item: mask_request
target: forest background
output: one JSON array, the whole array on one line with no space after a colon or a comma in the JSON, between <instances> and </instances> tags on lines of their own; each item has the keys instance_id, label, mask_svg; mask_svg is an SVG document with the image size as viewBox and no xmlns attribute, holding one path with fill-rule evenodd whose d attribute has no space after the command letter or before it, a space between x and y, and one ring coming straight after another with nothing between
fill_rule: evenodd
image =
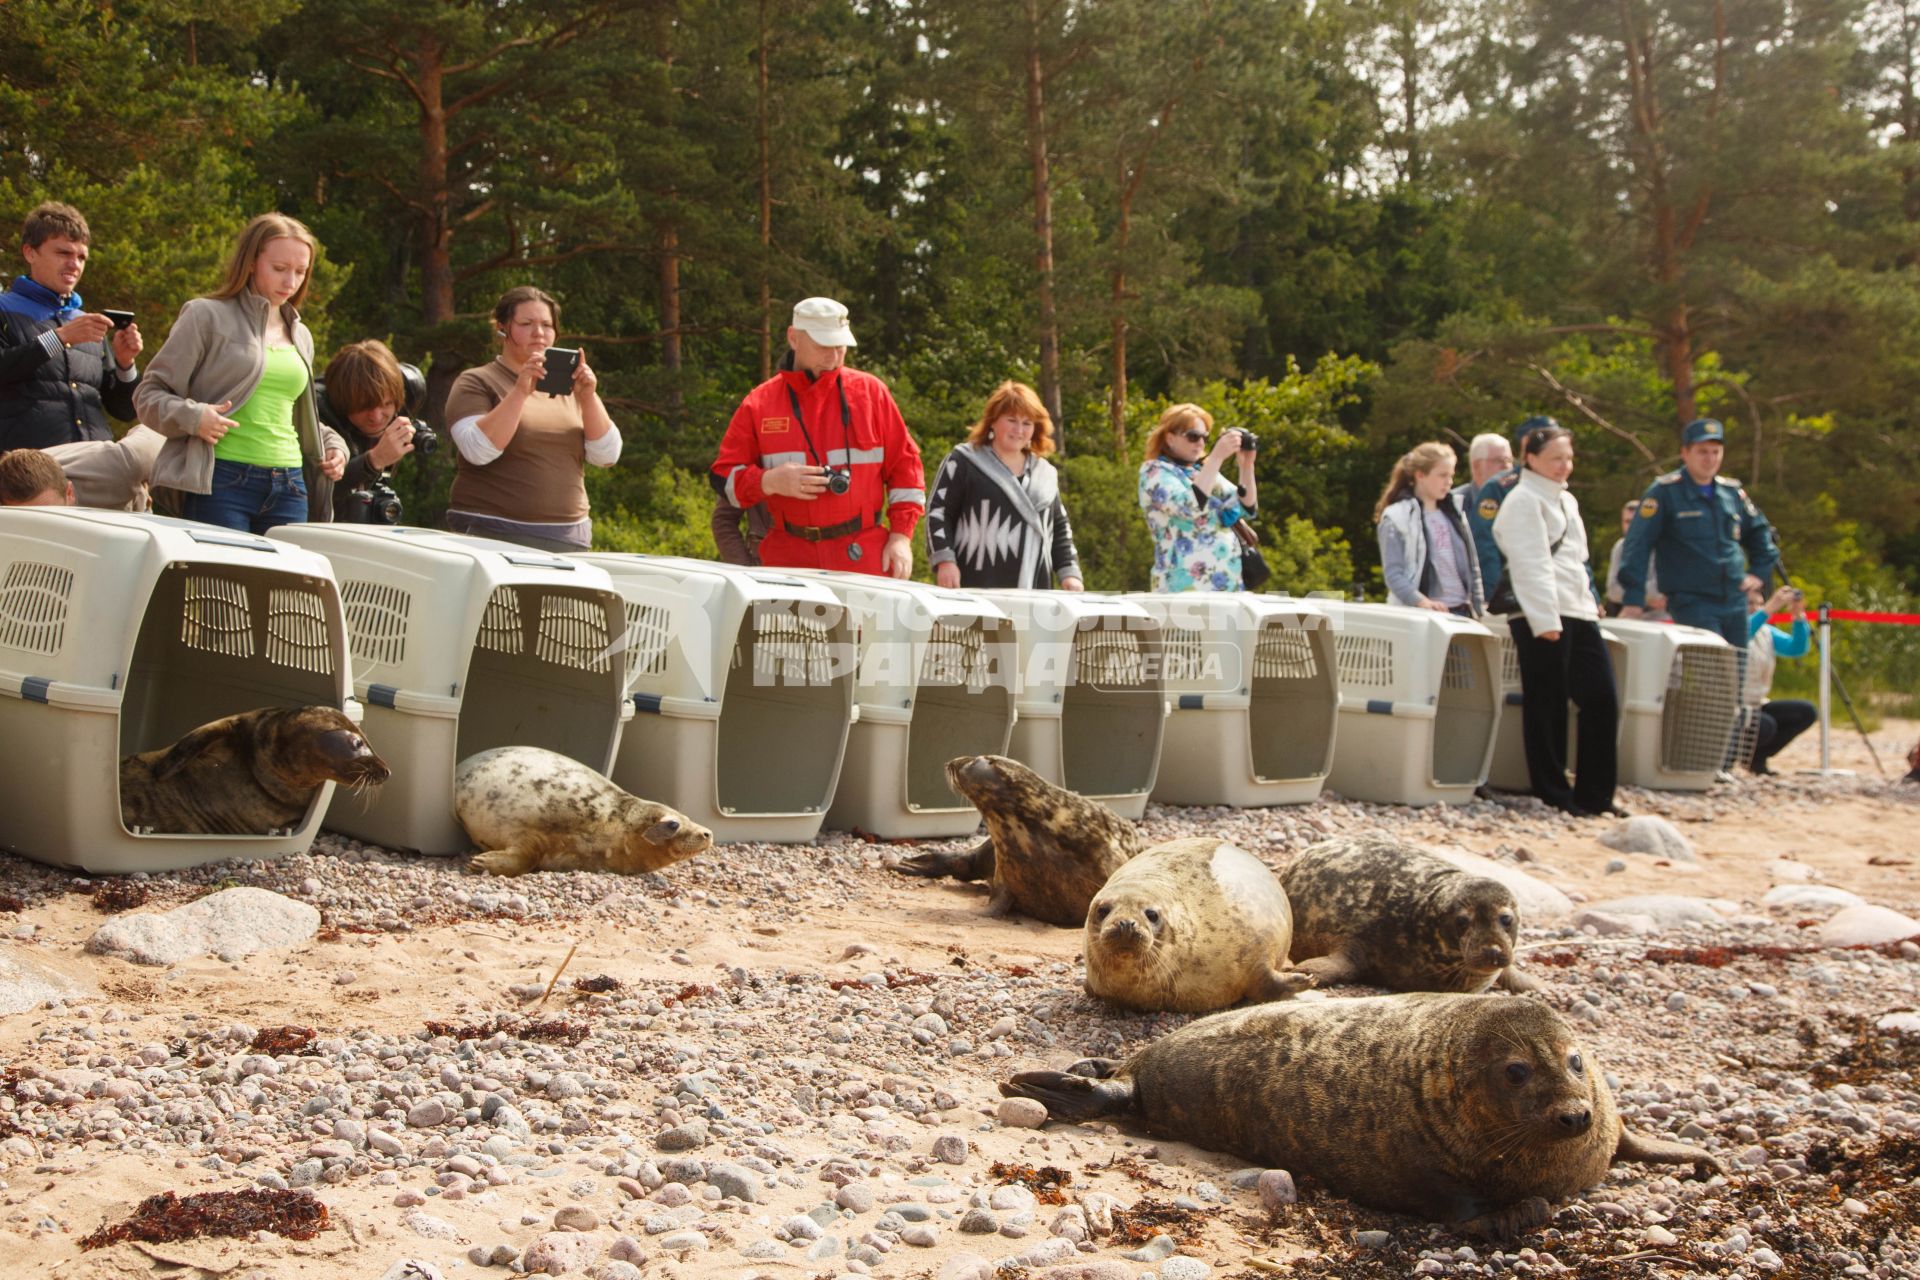
<instances>
[{"instance_id":1,"label":"forest background","mask_svg":"<svg viewBox=\"0 0 1920 1280\"><path fill-rule=\"evenodd\" d=\"M1278 589L1380 590L1370 510L1395 456L1425 438L1466 439L1550 412L1577 432L1575 477L1602 569L1621 506L1677 461L1678 426L1702 413L1728 422L1728 465L1774 522L1796 583L1844 607L1915 610L1920 556L1920 0L185 0L6 0L0 12L0 222L49 197L80 205L94 228L87 301L137 310L151 352L184 300L210 288L235 232L254 213L276 208L309 222L324 245L307 313L321 352L373 335L428 369L435 407L456 372L490 357L490 304L510 284L536 282L561 298L563 340L586 346L627 442L620 466L591 477L597 541L610 549L713 556L705 471L732 409L778 358L792 301L827 293L851 307L859 365L889 381L932 470L1004 377L1036 384L1064 429L1063 487L1092 589L1145 589L1151 554L1133 492L1142 439L1166 402L1190 399L1261 435L1261 522ZM1920 685L1920 629L1850 626L1835 651L1843 671L1911 708ZM446 451L396 476L413 524L438 518L453 465Z\"/></svg>"}]
</instances>

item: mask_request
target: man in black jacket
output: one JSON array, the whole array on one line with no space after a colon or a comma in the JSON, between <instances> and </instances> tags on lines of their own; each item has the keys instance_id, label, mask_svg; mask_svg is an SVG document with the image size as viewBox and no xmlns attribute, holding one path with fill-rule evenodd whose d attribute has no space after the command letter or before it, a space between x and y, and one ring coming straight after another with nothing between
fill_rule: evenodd
<instances>
[{"instance_id":1,"label":"man in black jacket","mask_svg":"<svg viewBox=\"0 0 1920 1280\"><path fill-rule=\"evenodd\" d=\"M113 440L107 414L128 422L134 420L133 393L139 377L134 365L143 343L135 323L115 330L106 314L84 312L76 289L88 258L90 233L84 217L71 206L48 201L34 209L25 222L22 240L28 271L0 296L0 453L19 448L43 448L75 442Z\"/></svg>"}]
</instances>

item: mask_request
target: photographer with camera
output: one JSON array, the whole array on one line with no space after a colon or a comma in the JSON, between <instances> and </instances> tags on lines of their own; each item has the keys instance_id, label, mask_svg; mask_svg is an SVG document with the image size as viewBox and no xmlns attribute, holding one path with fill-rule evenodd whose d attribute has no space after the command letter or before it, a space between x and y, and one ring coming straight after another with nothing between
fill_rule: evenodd
<instances>
[{"instance_id":1,"label":"photographer with camera","mask_svg":"<svg viewBox=\"0 0 1920 1280\"><path fill-rule=\"evenodd\" d=\"M334 522L398 525L402 517L401 501L388 483L388 474L407 454L431 455L438 437L423 424L415 424L409 416L420 412L427 391L424 377L416 366L400 363L383 341L367 340L345 346L332 358L317 388L320 417L346 439L350 454L341 483L349 495L335 503Z\"/></svg>"},{"instance_id":2,"label":"photographer with camera","mask_svg":"<svg viewBox=\"0 0 1920 1280\"><path fill-rule=\"evenodd\" d=\"M1759 586L1747 590L1749 639L1744 687L1744 713L1758 721L1749 767L1758 776L1772 773L1768 761L1816 721L1818 712L1812 703L1798 699L1768 700L1777 658L1800 658L1811 650L1811 634L1806 615L1804 596L1799 589L1785 585L1764 601ZM1793 626L1789 633L1771 624L1772 615L1787 611Z\"/></svg>"},{"instance_id":3,"label":"photographer with camera","mask_svg":"<svg viewBox=\"0 0 1920 1280\"><path fill-rule=\"evenodd\" d=\"M454 381L445 406L445 419L457 456L457 469L444 522L446 529L561 553L588 549L593 541L583 466L611 467L620 459L621 435L599 395L597 377L580 349L556 347L559 305L547 292L525 284L507 290L494 306L493 318L500 349L497 360L463 371Z\"/></svg>"},{"instance_id":4,"label":"photographer with camera","mask_svg":"<svg viewBox=\"0 0 1920 1280\"><path fill-rule=\"evenodd\" d=\"M789 348L775 376L750 391L730 420L710 473L711 485L732 505L745 510L765 501L772 525L757 550L762 564L772 567L832 569L907 578L912 570L911 535L925 512L926 498L921 456L884 381L845 365L847 350L855 344L844 305L818 296L797 303L787 333Z\"/></svg>"},{"instance_id":5,"label":"photographer with camera","mask_svg":"<svg viewBox=\"0 0 1920 1280\"><path fill-rule=\"evenodd\" d=\"M1153 590L1161 593L1194 590L1236 591L1260 585L1247 581L1244 571L1255 541L1245 522L1257 506L1255 467L1258 443L1252 432L1224 429L1210 450L1206 442L1214 421L1210 413L1196 404L1184 403L1167 407L1146 441L1137 487L1138 499L1154 543ZM1220 474L1227 458L1234 457L1238 486Z\"/></svg>"}]
</instances>

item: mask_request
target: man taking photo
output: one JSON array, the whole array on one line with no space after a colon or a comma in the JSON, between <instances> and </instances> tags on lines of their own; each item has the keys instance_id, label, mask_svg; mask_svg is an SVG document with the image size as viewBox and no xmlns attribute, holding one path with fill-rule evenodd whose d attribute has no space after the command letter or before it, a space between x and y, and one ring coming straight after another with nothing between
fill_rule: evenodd
<instances>
[{"instance_id":1,"label":"man taking photo","mask_svg":"<svg viewBox=\"0 0 1920 1280\"><path fill-rule=\"evenodd\" d=\"M844 305L820 296L797 303L787 335L790 348L775 376L749 393L731 419L712 468L712 484L728 503L743 510L765 501L771 526L758 547L759 562L768 567L832 569L907 578L912 570L912 535L926 508L921 456L886 385L875 376L845 367L846 350L855 344Z\"/></svg>"},{"instance_id":2,"label":"man taking photo","mask_svg":"<svg viewBox=\"0 0 1920 1280\"><path fill-rule=\"evenodd\" d=\"M107 413L126 422L134 420L135 361L143 346L138 327L123 315L119 329L106 314L84 312L77 289L90 253L90 232L84 217L70 205L48 202L32 210L23 226L22 251L29 271L0 296L0 453L19 448L43 448L84 441L112 441Z\"/></svg>"}]
</instances>

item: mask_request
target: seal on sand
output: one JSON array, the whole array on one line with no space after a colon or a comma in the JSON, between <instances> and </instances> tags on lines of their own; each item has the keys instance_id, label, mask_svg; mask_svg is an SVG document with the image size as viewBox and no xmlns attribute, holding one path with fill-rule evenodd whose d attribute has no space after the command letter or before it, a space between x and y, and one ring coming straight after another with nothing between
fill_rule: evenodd
<instances>
[{"instance_id":1,"label":"seal on sand","mask_svg":"<svg viewBox=\"0 0 1920 1280\"><path fill-rule=\"evenodd\" d=\"M492 748L462 760L455 771L454 804L456 816L481 851L471 865L492 874L515 875L537 870L573 870L633 873L652 871L707 851L712 845L711 833L671 808L632 796L593 770L568 757L539 747Z\"/></svg>"},{"instance_id":2,"label":"seal on sand","mask_svg":"<svg viewBox=\"0 0 1920 1280\"><path fill-rule=\"evenodd\" d=\"M1293 924L1287 895L1266 865L1231 844L1209 838L1186 838L1155 845L1120 866L1092 900L1085 927L1086 990L1091 994L1140 1011L1213 1012L1244 1000L1261 1001L1286 998L1314 984L1310 975L1286 971Z\"/></svg>"},{"instance_id":3,"label":"seal on sand","mask_svg":"<svg viewBox=\"0 0 1920 1280\"><path fill-rule=\"evenodd\" d=\"M1474 1233L1506 1235L1540 1225L1553 1216L1551 1205L1600 1182L1614 1161L1686 1164L1719 1172L1719 1162L1704 1150L1625 1131L1598 1063L1577 1043L1573 1029L1557 1012L1533 1000L1502 996L1425 993L1260 1005L1198 1019L1116 1064L1106 1060L1075 1064L1075 1073L1026 1072L999 1086L1002 1094L1039 1099L1055 1119L1080 1120L1132 1113L1153 1133L1317 1179L1342 1196L1372 1207L1444 1222Z\"/></svg>"},{"instance_id":4,"label":"seal on sand","mask_svg":"<svg viewBox=\"0 0 1920 1280\"><path fill-rule=\"evenodd\" d=\"M930 852L902 860L892 868L906 875L990 881L989 915L1016 913L1063 927L1079 927L1086 920L1088 904L1116 868L1146 847L1138 828L1101 804L1050 783L1021 763L999 755L954 758L945 768L951 788L976 806L988 826L989 838L968 852Z\"/></svg>"},{"instance_id":5,"label":"seal on sand","mask_svg":"<svg viewBox=\"0 0 1920 1280\"><path fill-rule=\"evenodd\" d=\"M1510 991L1531 990L1538 984L1513 968L1520 912L1511 891L1496 880L1471 874L1413 846L1378 836L1327 840L1307 848L1279 876L1295 913L1291 955L1296 967L1315 975L1321 984L1366 983L1400 991L1478 992L1497 980Z\"/></svg>"},{"instance_id":6,"label":"seal on sand","mask_svg":"<svg viewBox=\"0 0 1920 1280\"><path fill-rule=\"evenodd\" d=\"M390 767L369 747L356 725L339 710L325 705L287 708L262 708L222 718L196 728L169 747L123 757L118 768L122 822L127 829L169 834L267 835L299 828L318 792L328 781L359 788L386 782Z\"/></svg>"}]
</instances>

